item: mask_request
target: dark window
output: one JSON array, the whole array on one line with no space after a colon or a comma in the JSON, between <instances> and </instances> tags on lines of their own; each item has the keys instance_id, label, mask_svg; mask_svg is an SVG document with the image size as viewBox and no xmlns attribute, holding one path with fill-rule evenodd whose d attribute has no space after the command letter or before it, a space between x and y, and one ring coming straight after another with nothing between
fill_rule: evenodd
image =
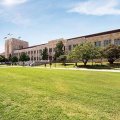
<instances>
[{"instance_id":1,"label":"dark window","mask_svg":"<svg viewBox=\"0 0 120 120\"><path fill-rule=\"evenodd\" d=\"M72 48L74 48L78 45L76 44L72 46L74 47Z\"/></svg>"},{"instance_id":2,"label":"dark window","mask_svg":"<svg viewBox=\"0 0 120 120\"><path fill-rule=\"evenodd\" d=\"M31 58L32 62L33 60L33 55Z\"/></svg>"},{"instance_id":3,"label":"dark window","mask_svg":"<svg viewBox=\"0 0 120 120\"><path fill-rule=\"evenodd\" d=\"M72 47L71 49L71 45L69 45L69 51L71 51Z\"/></svg>"},{"instance_id":4,"label":"dark window","mask_svg":"<svg viewBox=\"0 0 120 120\"><path fill-rule=\"evenodd\" d=\"M95 44L96 47L100 47L101 45L101 41L96 41Z\"/></svg>"},{"instance_id":5,"label":"dark window","mask_svg":"<svg viewBox=\"0 0 120 120\"><path fill-rule=\"evenodd\" d=\"M49 52L52 52L52 48L49 48Z\"/></svg>"},{"instance_id":6,"label":"dark window","mask_svg":"<svg viewBox=\"0 0 120 120\"><path fill-rule=\"evenodd\" d=\"M111 40L104 40L104 46L107 46L111 44Z\"/></svg>"},{"instance_id":7,"label":"dark window","mask_svg":"<svg viewBox=\"0 0 120 120\"><path fill-rule=\"evenodd\" d=\"M42 50L40 48L39 53L42 54Z\"/></svg>"},{"instance_id":8,"label":"dark window","mask_svg":"<svg viewBox=\"0 0 120 120\"><path fill-rule=\"evenodd\" d=\"M19 49L23 49L23 46L19 46Z\"/></svg>"},{"instance_id":9,"label":"dark window","mask_svg":"<svg viewBox=\"0 0 120 120\"><path fill-rule=\"evenodd\" d=\"M36 54L36 51L34 51L34 54Z\"/></svg>"},{"instance_id":10,"label":"dark window","mask_svg":"<svg viewBox=\"0 0 120 120\"><path fill-rule=\"evenodd\" d=\"M114 42L115 45L120 45L120 39L115 39Z\"/></svg>"},{"instance_id":11,"label":"dark window","mask_svg":"<svg viewBox=\"0 0 120 120\"><path fill-rule=\"evenodd\" d=\"M55 48L53 48L53 52L55 52Z\"/></svg>"}]
</instances>

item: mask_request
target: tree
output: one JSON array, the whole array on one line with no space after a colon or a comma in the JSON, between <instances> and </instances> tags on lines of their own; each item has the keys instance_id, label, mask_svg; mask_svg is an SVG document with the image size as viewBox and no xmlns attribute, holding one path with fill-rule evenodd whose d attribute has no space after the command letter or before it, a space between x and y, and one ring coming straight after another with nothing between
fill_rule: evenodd
<instances>
[{"instance_id":1,"label":"tree","mask_svg":"<svg viewBox=\"0 0 120 120\"><path fill-rule=\"evenodd\" d=\"M42 60L48 60L48 49L46 47L43 49L42 56Z\"/></svg>"},{"instance_id":2,"label":"tree","mask_svg":"<svg viewBox=\"0 0 120 120\"><path fill-rule=\"evenodd\" d=\"M19 61L23 62L23 64L24 66L24 62L31 60L30 59L29 57L26 53L22 53L20 56L20 57Z\"/></svg>"},{"instance_id":3,"label":"tree","mask_svg":"<svg viewBox=\"0 0 120 120\"><path fill-rule=\"evenodd\" d=\"M67 57L66 55L63 55L59 56L58 60L62 62L65 67L66 63Z\"/></svg>"},{"instance_id":4,"label":"tree","mask_svg":"<svg viewBox=\"0 0 120 120\"><path fill-rule=\"evenodd\" d=\"M115 61L116 60L120 58L120 46L112 45L109 46L104 49L104 54L106 59L107 57L107 59L110 64L113 64Z\"/></svg>"},{"instance_id":5,"label":"tree","mask_svg":"<svg viewBox=\"0 0 120 120\"><path fill-rule=\"evenodd\" d=\"M103 62L103 60L104 56L105 57L104 53L104 49L103 48L99 48L98 51L98 53L97 58L101 60L101 66Z\"/></svg>"},{"instance_id":6,"label":"tree","mask_svg":"<svg viewBox=\"0 0 120 120\"><path fill-rule=\"evenodd\" d=\"M64 45L62 41L60 41L56 44L55 51L54 60L55 60L61 56L62 55L64 55L64 49L63 51Z\"/></svg>"},{"instance_id":7,"label":"tree","mask_svg":"<svg viewBox=\"0 0 120 120\"><path fill-rule=\"evenodd\" d=\"M11 62L12 62L12 55L10 53L9 56L8 61Z\"/></svg>"},{"instance_id":8,"label":"tree","mask_svg":"<svg viewBox=\"0 0 120 120\"><path fill-rule=\"evenodd\" d=\"M96 47L91 44L90 47L91 45L90 54L91 52L90 57L91 55L90 59L92 60L92 66L93 64L93 60L97 58L99 58L100 54L101 56L100 52L100 48L98 47Z\"/></svg>"},{"instance_id":9,"label":"tree","mask_svg":"<svg viewBox=\"0 0 120 120\"><path fill-rule=\"evenodd\" d=\"M6 61L4 56L0 55L0 62L5 62Z\"/></svg>"},{"instance_id":10,"label":"tree","mask_svg":"<svg viewBox=\"0 0 120 120\"><path fill-rule=\"evenodd\" d=\"M75 62L75 66L77 66L77 62L79 61L79 58L77 54L76 53L76 48L74 48L69 54L67 57L68 60L73 61Z\"/></svg>"},{"instance_id":11,"label":"tree","mask_svg":"<svg viewBox=\"0 0 120 120\"><path fill-rule=\"evenodd\" d=\"M97 57L98 53L98 48L97 48L91 43L86 42L84 43L83 43L75 47L75 48L70 54L70 58L74 59L74 60L78 61L82 60L82 62L84 63L85 67L86 65L88 61L88 60L92 59L92 60Z\"/></svg>"},{"instance_id":12,"label":"tree","mask_svg":"<svg viewBox=\"0 0 120 120\"><path fill-rule=\"evenodd\" d=\"M14 63L18 62L18 60L17 56L13 56L11 59L12 63Z\"/></svg>"}]
</instances>

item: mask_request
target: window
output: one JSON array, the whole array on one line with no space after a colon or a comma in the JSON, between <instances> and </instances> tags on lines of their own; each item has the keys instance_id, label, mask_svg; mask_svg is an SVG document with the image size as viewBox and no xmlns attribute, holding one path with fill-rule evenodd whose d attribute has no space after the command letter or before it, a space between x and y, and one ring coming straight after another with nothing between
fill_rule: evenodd
<instances>
[{"instance_id":1,"label":"window","mask_svg":"<svg viewBox=\"0 0 120 120\"><path fill-rule=\"evenodd\" d=\"M40 48L39 53L42 54L42 50Z\"/></svg>"},{"instance_id":2,"label":"window","mask_svg":"<svg viewBox=\"0 0 120 120\"><path fill-rule=\"evenodd\" d=\"M19 49L23 49L23 46L19 46Z\"/></svg>"},{"instance_id":3,"label":"window","mask_svg":"<svg viewBox=\"0 0 120 120\"><path fill-rule=\"evenodd\" d=\"M101 41L97 41L94 43L96 47L100 47L101 45Z\"/></svg>"},{"instance_id":4,"label":"window","mask_svg":"<svg viewBox=\"0 0 120 120\"><path fill-rule=\"evenodd\" d=\"M49 48L49 52L52 52L52 48Z\"/></svg>"},{"instance_id":5,"label":"window","mask_svg":"<svg viewBox=\"0 0 120 120\"><path fill-rule=\"evenodd\" d=\"M36 54L36 51L34 51L34 54Z\"/></svg>"},{"instance_id":6,"label":"window","mask_svg":"<svg viewBox=\"0 0 120 120\"><path fill-rule=\"evenodd\" d=\"M111 44L111 40L104 40L104 46L107 46Z\"/></svg>"},{"instance_id":7,"label":"window","mask_svg":"<svg viewBox=\"0 0 120 120\"><path fill-rule=\"evenodd\" d=\"M115 45L120 45L120 39L115 39L114 42Z\"/></svg>"},{"instance_id":8,"label":"window","mask_svg":"<svg viewBox=\"0 0 120 120\"><path fill-rule=\"evenodd\" d=\"M33 55L31 58L32 62L33 60Z\"/></svg>"},{"instance_id":9,"label":"window","mask_svg":"<svg viewBox=\"0 0 120 120\"><path fill-rule=\"evenodd\" d=\"M69 45L69 51L71 51L72 47L71 49L71 45Z\"/></svg>"},{"instance_id":10,"label":"window","mask_svg":"<svg viewBox=\"0 0 120 120\"><path fill-rule=\"evenodd\" d=\"M33 51L31 51L31 54L33 54Z\"/></svg>"},{"instance_id":11,"label":"window","mask_svg":"<svg viewBox=\"0 0 120 120\"><path fill-rule=\"evenodd\" d=\"M76 44L72 46L74 47L72 48L74 48L78 45Z\"/></svg>"},{"instance_id":12,"label":"window","mask_svg":"<svg viewBox=\"0 0 120 120\"><path fill-rule=\"evenodd\" d=\"M28 51L28 54L30 54L30 51Z\"/></svg>"},{"instance_id":13,"label":"window","mask_svg":"<svg viewBox=\"0 0 120 120\"><path fill-rule=\"evenodd\" d=\"M53 48L53 52L55 52L56 48Z\"/></svg>"}]
</instances>

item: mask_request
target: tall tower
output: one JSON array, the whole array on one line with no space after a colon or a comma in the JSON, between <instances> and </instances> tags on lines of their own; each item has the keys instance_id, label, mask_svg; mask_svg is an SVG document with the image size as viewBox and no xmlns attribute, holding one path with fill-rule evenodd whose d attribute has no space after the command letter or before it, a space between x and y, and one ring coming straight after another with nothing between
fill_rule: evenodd
<instances>
[{"instance_id":1,"label":"tall tower","mask_svg":"<svg viewBox=\"0 0 120 120\"><path fill-rule=\"evenodd\" d=\"M16 50L25 48L29 46L28 42L14 38L11 38L5 41L5 57L8 58L9 58L10 55L13 55L15 49Z\"/></svg>"}]
</instances>

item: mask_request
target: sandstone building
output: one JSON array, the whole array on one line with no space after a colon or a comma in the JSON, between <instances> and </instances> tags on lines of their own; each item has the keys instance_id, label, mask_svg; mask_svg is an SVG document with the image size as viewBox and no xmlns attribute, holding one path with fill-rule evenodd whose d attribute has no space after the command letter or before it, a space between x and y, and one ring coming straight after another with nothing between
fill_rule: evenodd
<instances>
[{"instance_id":1,"label":"sandstone building","mask_svg":"<svg viewBox=\"0 0 120 120\"><path fill-rule=\"evenodd\" d=\"M83 42L92 42L95 46L100 47L104 47L110 44L120 45L120 29L116 29L118 30L115 30L104 32L88 35L74 38L66 39L61 38L61 39L54 40L47 42L49 43L34 46L30 46L30 48L28 42L20 40L13 38L12 38L8 40L6 40L5 45L5 57L8 58L10 54L13 55L17 56L19 58L21 53L25 52L30 57L30 61L39 61L41 60L41 56L42 50L46 47L48 48L49 58L50 59L52 60L55 52L54 49L55 48L58 41L63 41L64 45L64 49L66 53L68 53L77 45Z\"/></svg>"},{"instance_id":2,"label":"sandstone building","mask_svg":"<svg viewBox=\"0 0 120 120\"><path fill-rule=\"evenodd\" d=\"M10 54L13 55L14 55L15 50L22 49L28 47L28 42L20 40L13 38L10 39L5 41L5 57L8 58Z\"/></svg>"}]
</instances>

